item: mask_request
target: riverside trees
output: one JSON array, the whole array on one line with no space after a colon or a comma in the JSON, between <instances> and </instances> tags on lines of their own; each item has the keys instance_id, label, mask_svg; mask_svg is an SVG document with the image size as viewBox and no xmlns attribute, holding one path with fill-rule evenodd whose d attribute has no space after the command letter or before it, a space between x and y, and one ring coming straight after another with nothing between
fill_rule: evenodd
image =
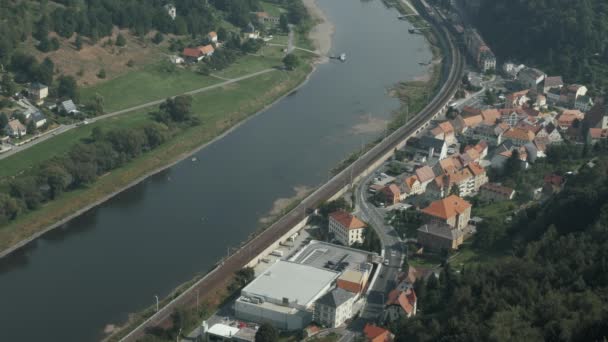
<instances>
[{"instance_id":1,"label":"riverside trees","mask_svg":"<svg viewBox=\"0 0 608 342\"><path fill-rule=\"evenodd\" d=\"M98 177L117 168L166 142L169 137L179 131L182 123L191 124L195 123L191 114L192 99L188 96L179 96L173 99L169 99L160 106L158 112L166 114L167 121L151 122L138 129L120 128L109 131L105 131L98 126L93 129L89 137L71 148L66 155L45 162L31 170L18 176L8 184L9 189L8 194L0 194L0 225L5 224L15 219L23 213L36 209L43 203L57 199L64 192L88 186L96 181Z\"/></svg>"}]
</instances>

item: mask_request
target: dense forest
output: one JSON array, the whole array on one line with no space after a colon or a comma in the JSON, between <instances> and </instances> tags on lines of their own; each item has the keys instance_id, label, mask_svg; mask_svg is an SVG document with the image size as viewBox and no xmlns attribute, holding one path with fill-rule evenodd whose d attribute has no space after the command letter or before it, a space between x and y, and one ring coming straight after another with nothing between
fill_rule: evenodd
<instances>
[{"instance_id":1,"label":"dense forest","mask_svg":"<svg viewBox=\"0 0 608 342\"><path fill-rule=\"evenodd\" d=\"M608 84L604 76L608 76L608 2L604 0L482 0L480 9L476 16L476 24L486 40L500 58L511 58L520 62L541 67L549 74L563 75L568 82L581 82L594 86L595 90L605 89Z\"/></svg>"},{"instance_id":2,"label":"dense forest","mask_svg":"<svg viewBox=\"0 0 608 342\"><path fill-rule=\"evenodd\" d=\"M504 256L488 260L475 266L454 266L446 264L439 278L431 277L426 281L419 281L415 285L420 311L415 318L404 320L393 327L399 341L605 341L608 336L608 190L607 161L603 159L592 166L583 166L578 175L569 177L564 190L545 204L528 208L517 213L502 239L487 241L486 249L503 250Z\"/></svg>"}]
</instances>

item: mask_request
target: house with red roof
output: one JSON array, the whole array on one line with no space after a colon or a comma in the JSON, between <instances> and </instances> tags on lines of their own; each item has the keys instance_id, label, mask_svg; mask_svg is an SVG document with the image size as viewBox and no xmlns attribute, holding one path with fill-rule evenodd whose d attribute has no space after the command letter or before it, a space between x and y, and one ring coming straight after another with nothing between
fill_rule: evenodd
<instances>
[{"instance_id":1,"label":"house with red roof","mask_svg":"<svg viewBox=\"0 0 608 342\"><path fill-rule=\"evenodd\" d=\"M429 206L420 211L426 216L426 221L431 222L444 223L454 228L461 229L467 227L470 217L472 205L470 203L456 195L451 195L443 199L432 202Z\"/></svg>"},{"instance_id":2,"label":"house with red roof","mask_svg":"<svg viewBox=\"0 0 608 342\"><path fill-rule=\"evenodd\" d=\"M345 211L337 211L329 215L329 232L334 234L335 239L346 246L350 246L356 243L363 243L366 224L355 216Z\"/></svg>"},{"instance_id":3,"label":"house with red roof","mask_svg":"<svg viewBox=\"0 0 608 342\"><path fill-rule=\"evenodd\" d=\"M409 318L416 315L417 307L417 298L415 292L411 287L403 291L396 289L390 292L388 296L388 299L385 305L385 321L392 322L398 321L402 318Z\"/></svg>"},{"instance_id":4,"label":"house with red roof","mask_svg":"<svg viewBox=\"0 0 608 342\"><path fill-rule=\"evenodd\" d=\"M203 53L200 49L196 48L185 48L182 53L182 55L187 61L192 62L197 62L201 61L204 57Z\"/></svg>"},{"instance_id":5,"label":"house with red roof","mask_svg":"<svg viewBox=\"0 0 608 342\"><path fill-rule=\"evenodd\" d=\"M401 192L399 187L395 184L391 184L389 185L384 187L381 191L384 195L386 197L385 201L390 205L393 205L399 203L401 199Z\"/></svg>"},{"instance_id":6,"label":"house with red roof","mask_svg":"<svg viewBox=\"0 0 608 342\"><path fill-rule=\"evenodd\" d=\"M391 342L394 340L394 336L389 330L367 323L364 328L363 332L367 341L372 342Z\"/></svg>"}]
</instances>

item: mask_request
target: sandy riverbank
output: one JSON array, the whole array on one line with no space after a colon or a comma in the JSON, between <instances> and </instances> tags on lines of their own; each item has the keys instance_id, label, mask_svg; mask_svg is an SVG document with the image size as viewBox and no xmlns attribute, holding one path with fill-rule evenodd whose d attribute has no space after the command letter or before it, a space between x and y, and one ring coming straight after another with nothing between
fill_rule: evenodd
<instances>
[{"instance_id":1,"label":"sandy riverbank","mask_svg":"<svg viewBox=\"0 0 608 342\"><path fill-rule=\"evenodd\" d=\"M309 38L313 43L318 54L322 56L327 56L331 48L332 38L335 28L333 24L328 19L325 13L318 7L317 2L319 0L302 0L311 15L316 22L316 25L309 31Z\"/></svg>"}]
</instances>

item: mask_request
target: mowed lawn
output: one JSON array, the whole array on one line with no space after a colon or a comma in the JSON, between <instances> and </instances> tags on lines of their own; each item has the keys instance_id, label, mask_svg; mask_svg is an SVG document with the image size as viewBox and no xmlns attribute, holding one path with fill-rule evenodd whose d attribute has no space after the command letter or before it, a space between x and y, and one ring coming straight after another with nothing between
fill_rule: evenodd
<instances>
[{"instance_id":1,"label":"mowed lawn","mask_svg":"<svg viewBox=\"0 0 608 342\"><path fill-rule=\"evenodd\" d=\"M241 57L233 64L230 67L220 71L213 72L213 75L231 79L235 78L274 67L278 67L282 65L281 57L277 57L278 54L275 49L280 52L280 48L276 47L272 50L270 47L263 49L264 53L268 53L269 55L260 56L248 55Z\"/></svg>"},{"instance_id":2,"label":"mowed lawn","mask_svg":"<svg viewBox=\"0 0 608 342\"><path fill-rule=\"evenodd\" d=\"M133 71L103 83L82 89L82 102L85 103L91 102L97 93L104 98L104 111L107 113L128 108L149 102L181 94L188 91L205 87L221 82L221 80L209 76L205 76L190 70L182 68L178 68L173 72L168 72L164 71L157 65L149 65L139 70Z\"/></svg>"}]
</instances>

